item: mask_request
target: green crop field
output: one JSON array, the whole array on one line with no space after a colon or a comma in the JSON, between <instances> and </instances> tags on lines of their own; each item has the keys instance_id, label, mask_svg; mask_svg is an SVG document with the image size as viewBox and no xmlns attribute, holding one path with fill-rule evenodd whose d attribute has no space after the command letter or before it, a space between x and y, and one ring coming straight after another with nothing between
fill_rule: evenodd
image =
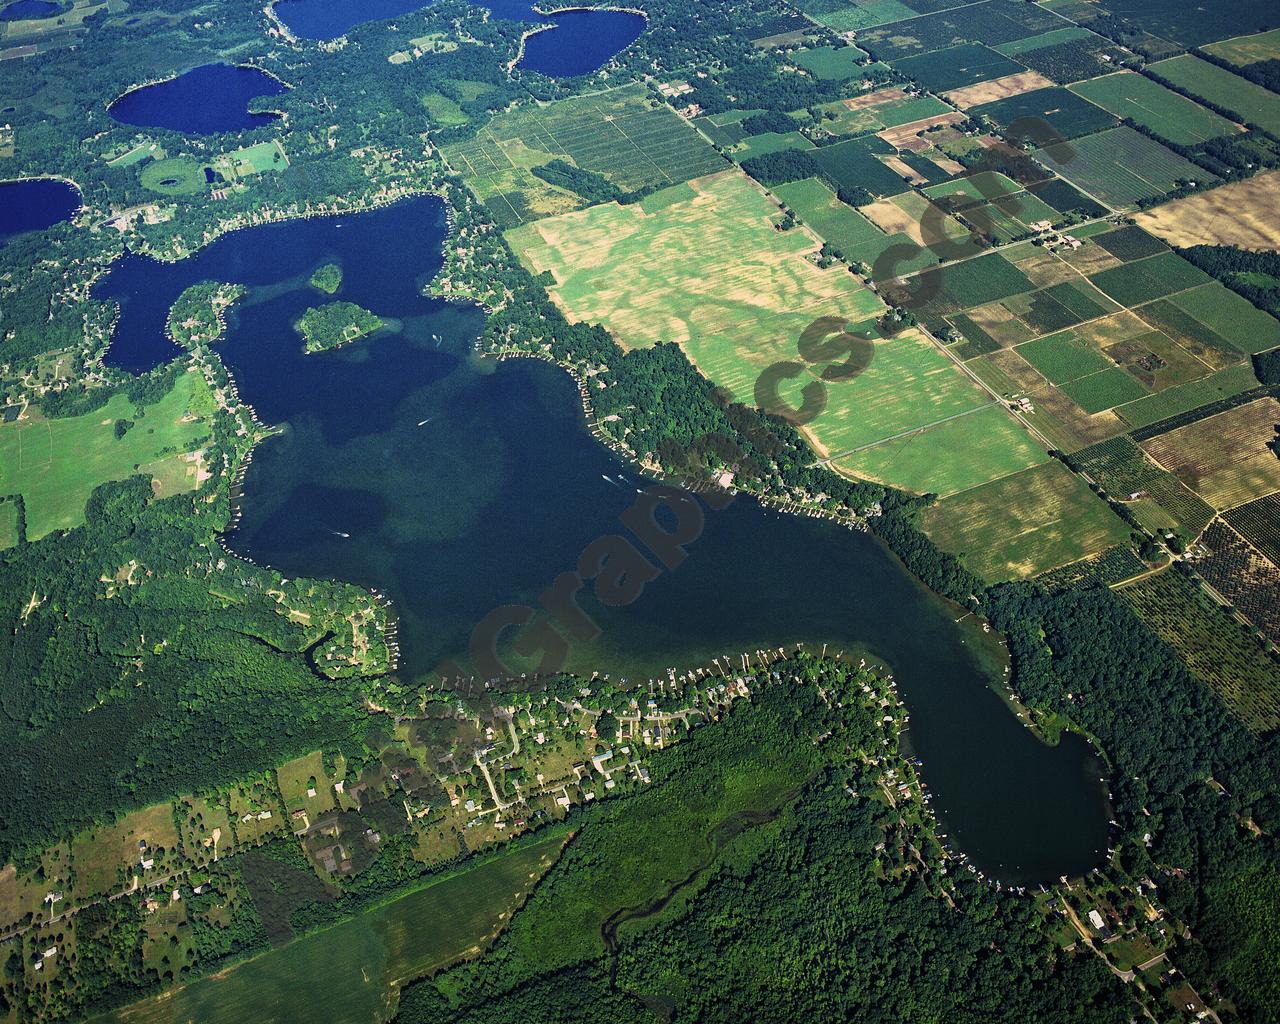
<instances>
[{"instance_id":1,"label":"green crop field","mask_svg":"<svg viewBox=\"0 0 1280 1024\"><path fill-rule=\"evenodd\" d=\"M1115 365L1087 340L1070 329L1060 333L1039 338L1016 347L1016 351L1047 378L1052 384L1062 384L1109 368Z\"/></svg>"},{"instance_id":2,"label":"green crop field","mask_svg":"<svg viewBox=\"0 0 1280 1024\"><path fill-rule=\"evenodd\" d=\"M1223 517L1228 523L1276 565L1280 565L1280 491L1226 512Z\"/></svg>"},{"instance_id":3,"label":"green crop field","mask_svg":"<svg viewBox=\"0 0 1280 1024\"><path fill-rule=\"evenodd\" d=\"M1026 38L1000 44L992 48L1007 56L1014 57L1034 50L1078 40L1092 39L1097 38L1086 29L1076 27L1054 28L1046 32Z\"/></svg>"},{"instance_id":4,"label":"green crop field","mask_svg":"<svg viewBox=\"0 0 1280 1024\"><path fill-rule=\"evenodd\" d=\"M1092 415L1141 398L1149 393L1133 376L1118 367L1112 366L1061 385L1059 389L1087 413Z\"/></svg>"},{"instance_id":5,"label":"green crop field","mask_svg":"<svg viewBox=\"0 0 1280 1024\"><path fill-rule=\"evenodd\" d=\"M843 4L835 0L801 0L796 6L818 22L840 32L862 29L915 16L917 12L906 6L898 0L860 0L856 3Z\"/></svg>"},{"instance_id":6,"label":"green crop field","mask_svg":"<svg viewBox=\"0 0 1280 1024\"><path fill-rule=\"evenodd\" d=\"M839 201L827 185L816 177L776 187L773 191L797 216L801 221L810 227L823 239L846 255L860 251L869 244L873 245L887 238L882 231L854 209Z\"/></svg>"},{"instance_id":7,"label":"green crop field","mask_svg":"<svg viewBox=\"0 0 1280 1024\"><path fill-rule=\"evenodd\" d=\"M1142 427L1236 394L1257 386L1257 380L1250 366L1240 363L1197 380L1175 386L1117 408L1116 412L1132 427Z\"/></svg>"},{"instance_id":8,"label":"green crop field","mask_svg":"<svg viewBox=\"0 0 1280 1024\"><path fill-rule=\"evenodd\" d=\"M1028 577L1094 555L1127 539L1129 528L1083 481L1057 461L1049 461L938 501L921 514L921 524L926 533L945 550L958 553L967 565L989 582Z\"/></svg>"},{"instance_id":9,"label":"green crop field","mask_svg":"<svg viewBox=\"0 0 1280 1024\"><path fill-rule=\"evenodd\" d=\"M124 1008L103 1019L111 1024L165 1024L178 1020L198 1020L212 1024L234 1024L262 1017L268 1006L273 1020L313 1020L320 1005L325 1020L379 1022L393 1015L397 989L405 983L456 962L491 940L558 856L565 837L559 830L539 840L504 850L476 866L470 866L330 928L315 932L216 974Z\"/></svg>"},{"instance_id":10,"label":"green crop field","mask_svg":"<svg viewBox=\"0 0 1280 1024\"><path fill-rule=\"evenodd\" d=\"M1069 139L1103 129L1116 124L1113 116L1064 88L1054 86L1031 91L974 107L968 112L974 116L986 116L1005 129L1019 118L1032 117L1046 121L1061 137Z\"/></svg>"},{"instance_id":11,"label":"green crop field","mask_svg":"<svg viewBox=\"0 0 1280 1024\"><path fill-rule=\"evenodd\" d=\"M472 139L443 147L444 157L465 179L503 228L579 208L583 200L532 175L530 169L558 158L602 175L625 191L669 185L724 169L726 162L708 142L668 107L649 98L643 86L626 86L605 92L563 100L540 107L527 107L496 117Z\"/></svg>"},{"instance_id":12,"label":"green crop field","mask_svg":"<svg viewBox=\"0 0 1280 1024\"><path fill-rule=\"evenodd\" d=\"M1120 588L1117 592L1165 642L1169 643L1186 661L1194 674L1210 686L1250 729L1266 731L1280 727L1280 674L1275 663L1248 634L1222 609L1181 573L1171 569Z\"/></svg>"},{"instance_id":13,"label":"green crop field","mask_svg":"<svg viewBox=\"0 0 1280 1024\"><path fill-rule=\"evenodd\" d=\"M210 433L208 423L188 412L201 409L208 400L208 387L199 373L182 374L171 392L139 416L124 394L116 395L104 407L81 416L0 424L0 494L22 493L25 502L28 539L35 540L57 529L70 529L83 521L85 501L99 484L141 473L177 482L177 491L196 486L196 461L182 458ZM119 439L115 435L116 420L132 420L135 424ZM169 474L170 465L181 472ZM161 493L172 493L172 486Z\"/></svg>"},{"instance_id":14,"label":"green crop field","mask_svg":"<svg viewBox=\"0 0 1280 1024\"><path fill-rule=\"evenodd\" d=\"M740 163L746 159L787 150L811 150L815 148L813 143L797 131L783 133L768 132L746 138L735 146L731 152L734 160Z\"/></svg>"},{"instance_id":15,"label":"green crop field","mask_svg":"<svg viewBox=\"0 0 1280 1024\"><path fill-rule=\"evenodd\" d=\"M1280 345L1280 321L1252 305L1249 301L1217 282L1210 282L1172 296L1169 301L1223 338L1241 352L1252 354L1263 352Z\"/></svg>"},{"instance_id":16,"label":"green crop field","mask_svg":"<svg viewBox=\"0 0 1280 1024\"><path fill-rule=\"evenodd\" d=\"M1140 74L1125 71L1072 85L1071 91L1121 118L1128 118L1174 144L1189 147L1211 139L1234 133L1238 130L1233 122Z\"/></svg>"},{"instance_id":17,"label":"green crop field","mask_svg":"<svg viewBox=\"0 0 1280 1024\"><path fill-rule=\"evenodd\" d=\"M736 171L689 183L688 192L648 213L641 207L600 206L508 231L508 240L534 272L549 271L554 279L550 294L572 320L601 323L630 348L662 340L678 342L706 377L753 405L756 377L774 362L795 360L799 334L819 317L834 317L859 326L884 310L879 299L841 266L821 270L805 257L817 247L805 232L773 230L780 213L760 189ZM879 339L873 324L858 329L875 339L871 366L856 379L828 383L826 408L804 431L822 455L843 453L933 424L990 402L931 341L914 331ZM796 390L811 378L806 376L791 383Z\"/></svg>"},{"instance_id":18,"label":"green crop field","mask_svg":"<svg viewBox=\"0 0 1280 1024\"><path fill-rule=\"evenodd\" d=\"M1131 307L1210 282L1208 275L1172 252L1163 252L1150 257L1120 265L1090 276L1089 280L1098 288L1121 305Z\"/></svg>"},{"instance_id":19,"label":"green crop field","mask_svg":"<svg viewBox=\"0 0 1280 1024\"><path fill-rule=\"evenodd\" d=\"M858 451L836 460L833 464L838 470L857 478L878 480L918 492L947 495L966 490L1045 461L1048 455L1017 421L998 405L988 404L929 427Z\"/></svg>"},{"instance_id":20,"label":"green crop field","mask_svg":"<svg viewBox=\"0 0 1280 1024\"><path fill-rule=\"evenodd\" d=\"M966 43L960 45L907 57L892 61L893 68L934 92L944 92L1026 71L1025 66L979 43Z\"/></svg>"},{"instance_id":21,"label":"green crop field","mask_svg":"<svg viewBox=\"0 0 1280 1024\"><path fill-rule=\"evenodd\" d=\"M814 150L811 154L828 177L839 186L860 187L876 195L887 196L900 193L905 186L902 177L876 158L876 154L892 154L892 148L877 138L853 139Z\"/></svg>"},{"instance_id":22,"label":"green crop field","mask_svg":"<svg viewBox=\"0 0 1280 1024\"><path fill-rule=\"evenodd\" d=\"M1273 135L1280 135L1280 96L1233 73L1189 54L1184 54L1150 65L1150 70L1190 94L1237 115L1246 123L1255 124Z\"/></svg>"},{"instance_id":23,"label":"green crop field","mask_svg":"<svg viewBox=\"0 0 1280 1024\"><path fill-rule=\"evenodd\" d=\"M1215 176L1131 128L1121 126L1073 140L1067 152L1051 153L1045 150L1036 150L1036 157L1057 173L1089 194L1115 207L1135 205L1141 200L1158 200L1174 189L1179 181L1217 181Z\"/></svg>"},{"instance_id":24,"label":"green crop field","mask_svg":"<svg viewBox=\"0 0 1280 1024\"><path fill-rule=\"evenodd\" d=\"M952 108L934 96L922 95L894 101L872 108L876 116L885 127L893 127L950 112Z\"/></svg>"}]
</instances>

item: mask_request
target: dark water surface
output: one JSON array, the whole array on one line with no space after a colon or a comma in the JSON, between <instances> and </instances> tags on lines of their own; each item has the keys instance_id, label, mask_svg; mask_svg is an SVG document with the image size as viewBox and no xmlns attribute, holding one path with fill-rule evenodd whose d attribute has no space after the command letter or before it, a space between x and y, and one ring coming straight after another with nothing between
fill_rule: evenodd
<instances>
[{"instance_id":1,"label":"dark water surface","mask_svg":"<svg viewBox=\"0 0 1280 1024\"><path fill-rule=\"evenodd\" d=\"M250 113L246 107L254 97L279 95L287 90L281 82L257 68L216 63L198 67L167 81L135 89L123 95L111 104L108 111L117 122L134 126L162 128L192 134L210 134L251 129L278 120L278 115L267 113Z\"/></svg>"},{"instance_id":2,"label":"dark water surface","mask_svg":"<svg viewBox=\"0 0 1280 1024\"><path fill-rule=\"evenodd\" d=\"M508 603L532 604L596 537L627 532L617 520L645 481L600 446L585 429L575 384L553 366L521 359L495 364L466 354L483 323L478 311L423 298L419 288L439 267L446 231L440 202L423 197L359 216L289 222L238 232L175 265L126 256L94 292L122 303L122 316L107 361L136 371L177 354L162 335L167 308L184 288L203 279L245 283L251 290L232 316L220 352L260 418L288 429L260 446L245 480L241 527L229 540L237 550L292 575L332 576L379 589L391 596L401 620L402 675L427 675L446 657L464 655L473 628L490 610ZM683 564L649 584L640 600L623 608L590 607L603 635L572 650L571 666L638 678L704 662L714 655L803 641L863 652L891 665L912 715L910 736L946 827L983 868L1004 880L1035 880L1084 871L1098 862L1107 842L1104 794L1088 747L1072 736L1053 748L1038 742L986 684L1000 669L1001 648L976 628L955 625L958 612L922 587L877 540L821 521L780 515L741 497L723 511L705 510L705 528ZM321 355L305 355L292 325L307 307L329 300L306 284L312 270L330 261L341 264L345 277L338 295L384 316L392 327L365 341Z\"/></svg>"},{"instance_id":3,"label":"dark water surface","mask_svg":"<svg viewBox=\"0 0 1280 1024\"><path fill-rule=\"evenodd\" d=\"M49 18L61 13L64 9L61 4L50 2L46 0L18 0L0 10L0 21L32 20Z\"/></svg>"},{"instance_id":4,"label":"dark water surface","mask_svg":"<svg viewBox=\"0 0 1280 1024\"><path fill-rule=\"evenodd\" d=\"M568 77L594 72L637 39L648 23L641 14L611 10L569 8L548 16L537 13L531 0L476 0L478 6L486 7L494 17L550 26L527 37L524 53L517 66L553 77ZM278 16L296 37L312 39L334 39L365 22L393 18L428 6L424 0L279 0L275 9Z\"/></svg>"},{"instance_id":5,"label":"dark water surface","mask_svg":"<svg viewBox=\"0 0 1280 1024\"><path fill-rule=\"evenodd\" d=\"M8 238L25 232L41 230L71 218L81 206L82 198L78 188L66 181L50 178L39 178L20 181L0 182L0 245Z\"/></svg>"}]
</instances>

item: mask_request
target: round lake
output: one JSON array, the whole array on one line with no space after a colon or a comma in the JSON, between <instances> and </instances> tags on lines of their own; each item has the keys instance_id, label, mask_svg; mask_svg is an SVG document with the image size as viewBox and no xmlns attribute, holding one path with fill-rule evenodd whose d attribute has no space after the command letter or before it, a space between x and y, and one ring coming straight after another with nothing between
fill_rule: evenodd
<instances>
[{"instance_id":1,"label":"round lake","mask_svg":"<svg viewBox=\"0 0 1280 1024\"><path fill-rule=\"evenodd\" d=\"M251 129L277 121L279 115L268 113L250 113L246 107L255 97L279 95L287 90L282 83L257 68L224 64L210 64L195 68L167 81L134 89L118 98L109 106L109 113L117 122L139 127L161 128L192 134L212 134Z\"/></svg>"},{"instance_id":2,"label":"round lake","mask_svg":"<svg viewBox=\"0 0 1280 1024\"><path fill-rule=\"evenodd\" d=\"M176 265L128 255L98 284L93 295L121 302L121 319L106 361L131 370L145 369L178 354L162 334L168 307L184 288L203 279L244 283L250 292L232 312L220 353L261 419L287 428L260 446L243 485L241 528L228 539L232 547L287 574L342 578L389 594L400 618L402 676L428 677L444 658L465 657L473 628L492 610L506 604L532 604L595 538L627 532L618 519L646 482L597 443L585 428L576 386L559 368L529 360L487 361L468 354L483 322L477 310L424 298L421 287L439 267L447 231L440 202L423 197L361 215L286 222L234 233ZM1101 770L1085 743L1070 735L1054 748L1035 739L988 684L1003 670L1003 647L923 587L876 538L823 521L780 515L743 496L722 510L704 509L705 525L683 564L651 581L639 600L620 608L583 600L601 635L571 648L571 668L639 679L745 650L803 642L875 658L891 667L912 716L910 736L943 823L979 866L1005 881L1034 881L1083 872L1101 861L1108 840ZM305 355L293 325L307 308L329 300L307 284L312 271L331 262L344 269L339 295L382 316L395 328L321 355Z\"/></svg>"}]
</instances>

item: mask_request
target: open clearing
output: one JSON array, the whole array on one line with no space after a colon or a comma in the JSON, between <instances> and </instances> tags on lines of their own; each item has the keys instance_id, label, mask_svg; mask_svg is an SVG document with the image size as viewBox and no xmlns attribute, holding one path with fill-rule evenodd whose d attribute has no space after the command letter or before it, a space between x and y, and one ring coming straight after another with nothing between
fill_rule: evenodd
<instances>
[{"instance_id":1,"label":"open clearing","mask_svg":"<svg viewBox=\"0 0 1280 1024\"><path fill-rule=\"evenodd\" d=\"M459 171L503 228L578 208L584 204L580 197L534 177L530 169L558 158L602 175L624 191L669 185L722 169L726 161L690 126L668 107L649 98L643 86L627 86L594 95L563 100L543 107L528 107L498 116L469 141L444 147L443 153L450 166Z\"/></svg>"},{"instance_id":2,"label":"open clearing","mask_svg":"<svg viewBox=\"0 0 1280 1024\"><path fill-rule=\"evenodd\" d=\"M143 473L162 483L153 486L162 496L197 486L197 462L186 455L209 433L208 423L190 414L208 400L208 387L201 375L190 372L180 375L172 391L139 416L124 394L115 395L105 406L81 416L46 420L22 420L0 425L0 494L22 493L25 502L28 540L36 540L55 530L72 528L83 522L85 502L99 484ZM116 420L134 420L134 424L121 439L115 436Z\"/></svg>"},{"instance_id":3,"label":"open clearing","mask_svg":"<svg viewBox=\"0 0 1280 1024\"><path fill-rule=\"evenodd\" d=\"M1056 460L1047 462L938 501L921 514L921 524L926 533L944 549L961 555L968 566L990 582L1031 576L1096 554L1127 539L1130 528L1078 477Z\"/></svg>"},{"instance_id":4,"label":"open clearing","mask_svg":"<svg viewBox=\"0 0 1280 1024\"><path fill-rule=\"evenodd\" d=\"M1280 423L1280 402L1273 398L1263 398L1144 441L1141 446L1156 462L1174 474L1216 508L1225 510L1280 490L1280 458L1265 445L1276 437L1276 428Z\"/></svg>"},{"instance_id":5,"label":"open clearing","mask_svg":"<svg viewBox=\"0 0 1280 1024\"><path fill-rule=\"evenodd\" d=\"M1225 184L1214 189L1170 202L1138 214L1136 220L1140 226L1176 247L1187 247L1198 244L1227 245L1253 250L1280 249L1280 234L1275 229L1275 214L1280 207L1280 170L1270 170L1246 180Z\"/></svg>"}]
</instances>

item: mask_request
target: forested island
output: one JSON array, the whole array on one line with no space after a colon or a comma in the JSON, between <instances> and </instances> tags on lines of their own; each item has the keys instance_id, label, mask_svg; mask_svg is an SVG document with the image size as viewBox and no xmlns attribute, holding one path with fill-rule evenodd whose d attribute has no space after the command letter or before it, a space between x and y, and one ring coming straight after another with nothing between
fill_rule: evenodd
<instances>
[{"instance_id":1,"label":"forested island","mask_svg":"<svg viewBox=\"0 0 1280 1024\"><path fill-rule=\"evenodd\" d=\"M344 345L373 333L383 328L383 320L376 315L351 302L337 301L307 310L295 326L303 338L307 353L323 352Z\"/></svg>"}]
</instances>

